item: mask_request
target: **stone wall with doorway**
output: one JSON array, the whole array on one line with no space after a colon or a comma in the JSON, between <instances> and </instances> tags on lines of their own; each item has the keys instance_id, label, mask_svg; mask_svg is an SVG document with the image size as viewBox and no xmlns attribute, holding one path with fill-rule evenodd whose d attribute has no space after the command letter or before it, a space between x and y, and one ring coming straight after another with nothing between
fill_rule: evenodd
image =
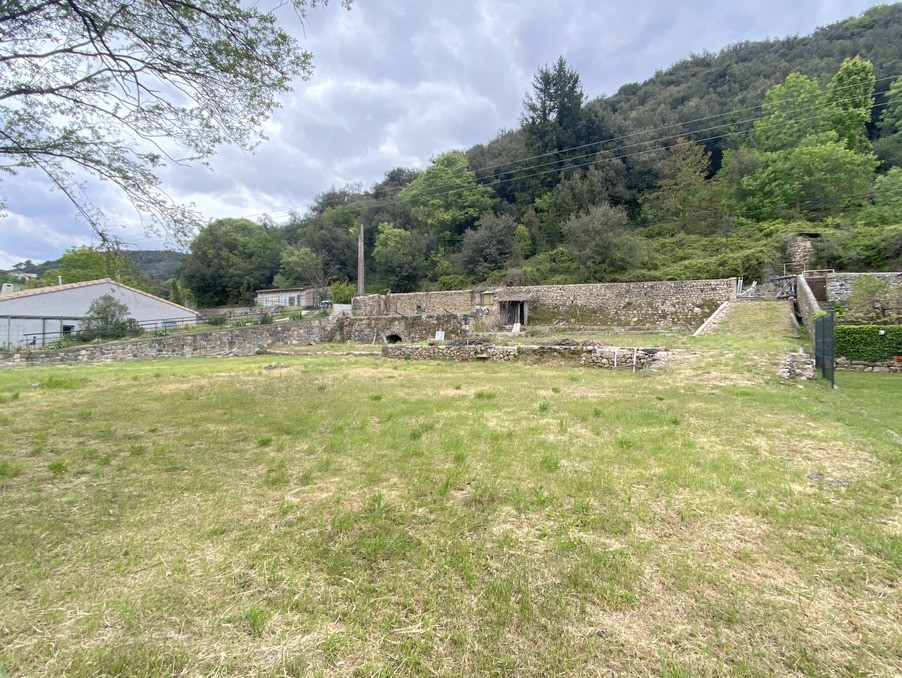
<instances>
[{"instance_id":1,"label":"stone wall with doorway","mask_svg":"<svg viewBox=\"0 0 902 678\"><path fill-rule=\"evenodd\" d=\"M714 280L584 284L498 288L486 293L478 290L375 295L354 298L353 315L357 317L399 315L472 314L475 326L480 329L496 328L518 313L526 316L528 325L548 325L553 324L594 326L697 327L724 302L735 299L738 278Z\"/></svg>"},{"instance_id":2,"label":"stone wall with doorway","mask_svg":"<svg viewBox=\"0 0 902 678\"><path fill-rule=\"evenodd\" d=\"M724 302L735 299L738 280L734 278L717 280L617 283L499 288L495 293L496 306L504 302L525 301L528 307L528 325L560 324L565 325L606 326L697 327Z\"/></svg>"}]
</instances>

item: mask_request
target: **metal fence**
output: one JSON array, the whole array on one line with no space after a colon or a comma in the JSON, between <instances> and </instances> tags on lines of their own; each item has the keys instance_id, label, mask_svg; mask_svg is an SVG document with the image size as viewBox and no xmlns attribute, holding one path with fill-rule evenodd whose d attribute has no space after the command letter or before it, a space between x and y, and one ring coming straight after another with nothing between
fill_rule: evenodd
<instances>
[{"instance_id":1,"label":"metal fence","mask_svg":"<svg viewBox=\"0 0 902 678\"><path fill-rule=\"evenodd\" d=\"M36 348L45 346L64 339L77 337L79 331L74 323L71 328L60 331L43 331L23 334L25 348ZM203 319L197 319L194 315L182 317L150 320L137 322L138 326L145 332L164 331L193 326L203 323Z\"/></svg>"},{"instance_id":2,"label":"metal fence","mask_svg":"<svg viewBox=\"0 0 902 678\"><path fill-rule=\"evenodd\" d=\"M815 368L821 370L822 376L830 381L831 387L835 387L835 324L834 311L830 310L824 315L815 319Z\"/></svg>"}]
</instances>

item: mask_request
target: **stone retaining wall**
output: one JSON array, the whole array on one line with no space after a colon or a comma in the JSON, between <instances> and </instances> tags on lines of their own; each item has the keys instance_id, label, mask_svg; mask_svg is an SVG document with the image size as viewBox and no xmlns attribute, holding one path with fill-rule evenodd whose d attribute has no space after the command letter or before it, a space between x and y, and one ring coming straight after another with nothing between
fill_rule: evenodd
<instances>
[{"instance_id":1,"label":"stone retaining wall","mask_svg":"<svg viewBox=\"0 0 902 678\"><path fill-rule=\"evenodd\" d=\"M0 353L0 366L61 364L84 362L108 362L158 358L215 357L230 357L250 355L264 351L271 345L305 345L330 341L334 334L332 323L326 319L288 322L209 331L193 334L180 334L164 337L141 338L124 341L93 344L55 350L27 351Z\"/></svg>"},{"instance_id":2,"label":"stone retaining wall","mask_svg":"<svg viewBox=\"0 0 902 678\"><path fill-rule=\"evenodd\" d=\"M467 314L472 312L474 308L482 304L482 293L476 290L466 290L462 291L450 291L371 295L356 297L352 300L352 316L389 316L394 315L409 316L416 315Z\"/></svg>"},{"instance_id":3,"label":"stone retaining wall","mask_svg":"<svg viewBox=\"0 0 902 678\"><path fill-rule=\"evenodd\" d=\"M528 301L530 324L569 324L611 326L697 327L724 302L736 298L737 278L716 280L618 283L499 288L495 294L495 302Z\"/></svg>"},{"instance_id":4,"label":"stone retaining wall","mask_svg":"<svg viewBox=\"0 0 902 678\"><path fill-rule=\"evenodd\" d=\"M357 317L399 315L406 316L426 314L465 314L473 316L475 325L483 330L501 325L502 305L512 302L527 302L527 325L567 325L617 327L648 326L656 328L697 327L724 302L736 298L737 278L715 280L585 284L496 288L491 295L478 290L375 295L354 298L352 314Z\"/></svg>"},{"instance_id":5,"label":"stone retaining wall","mask_svg":"<svg viewBox=\"0 0 902 678\"><path fill-rule=\"evenodd\" d=\"M843 305L847 302L850 293L856 279L862 276L871 276L888 282L893 287L898 290L902 290L902 272L880 272L878 273L831 273L826 276L826 282L827 298L831 303Z\"/></svg>"},{"instance_id":6,"label":"stone retaining wall","mask_svg":"<svg viewBox=\"0 0 902 678\"><path fill-rule=\"evenodd\" d=\"M251 355L266 351L270 346L287 345L306 345L330 342L384 343L394 337L399 341L421 341L435 336L436 330L443 330L448 338L456 337L468 331L467 318L455 315L406 318L398 316L364 318L342 317L280 322L271 324L213 330L191 334L176 334L164 337L144 337L130 340L86 345L54 350L24 351L0 353L0 366L109 362L161 358L210 357L231 357Z\"/></svg>"},{"instance_id":7,"label":"stone retaining wall","mask_svg":"<svg viewBox=\"0 0 902 678\"><path fill-rule=\"evenodd\" d=\"M806 380L811 380L815 378L815 360L808 354L803 352L801 353L795 353L785 356L778 371L779 376L785 379L793 379L798 378Z\"/></svg>"},{"instance_id":8,"label":"stone retaining wall","mask_svg":"<svg viewBox=\"0 0 902 678\"><path fill-rule=\"evenodd\" d=\"M396 316L342 317L336 319L333 341L368 343L385 343L392 340L403 342L416 342L435 337L436 331L443 331L448 339L463 336L469 332L469 317L455 314L444 314L407 317Z\"/></svg>"},{"instance_id":9,"label":"stone retaining wall","mask_svg":"<svg viewBox=\"0 0 902 678\"><path fill-rule=\"evenodd\" d=\"M424 346L396 345L387 345L383 347L382 354L385 358L403 360L426 360L464 362L482 361L493 362L508 362L512 361L533 362L553 362L566 361L583 366L613 369L617 368L642 369L652 361L655 355L665 350L661 348L644 348L640 349L590 346L522 345L514 346L486 344L474 344L462 346L432 345Z\"/></svg>"},{"instance_id":10,"label":"stone retaining wall","mask_svg":"<svg viewBox=\"0 0 902 678\"><path fill-rule=\"evenodd\" d=\"M891 360L875 362L855 361L851 361L845 358L838 358L835 362L835 367L839 369L855 371L893 373L902 374L902 361Z\"/></svg>"},{"instance_id":11,"label":"stone retaining wall","mask_svg":"<svg viewBox=\"0 0 902 678\"><path fill-rule=\"evenodd\" d=\"M808 327L813 337L813 317L820 309L820 305L810 288L803 274L796 277L796 304L804 326Z\"/></svg>"}]
</instances>

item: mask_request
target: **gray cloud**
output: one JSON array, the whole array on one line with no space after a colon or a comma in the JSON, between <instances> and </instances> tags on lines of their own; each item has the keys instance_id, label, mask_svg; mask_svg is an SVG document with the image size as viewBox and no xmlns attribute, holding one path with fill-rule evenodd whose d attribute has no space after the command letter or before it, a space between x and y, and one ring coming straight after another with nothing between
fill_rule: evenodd
<instances>
[{"instance_id":1,"label":"gray cloud","mask_svg":"<svg viewBox=\"0 0 902 678\"><path fill-rule=\"evenodd\" d=\"M311 81L297 83L267 126L268 139L251 154L225 147L212 160L213 172L203 168L168 167L161 175L169 192L178 200L194 202L206 217L253 216L266 212L282 218L289 209L303 208L318 192L358 181L367 188L395 166L423 167L439 153L488 141L501 129L516 127L524 95L537 68L564 55L579 72L589 97L614 93L622 84L643 80L694 52L715 51L733 42L812 32L817 27L861 12L877 0L762 0L753 4L728 0L620 2L531 0L356 0L353 10L345 13L335 2L325 10L312 12L301 43L314 54L315 72ZM77 220L74 209L36 176L3 177L2 191L8 198L9 213L0 230L0 267L20 260L57 258L67 246L92 243L90 228ZM136 214L113 190L101 189L95 196L113 223L122 224L120 238L136 247L161 247L161 239L145 236Z\"/></svg>"}]
</instances>

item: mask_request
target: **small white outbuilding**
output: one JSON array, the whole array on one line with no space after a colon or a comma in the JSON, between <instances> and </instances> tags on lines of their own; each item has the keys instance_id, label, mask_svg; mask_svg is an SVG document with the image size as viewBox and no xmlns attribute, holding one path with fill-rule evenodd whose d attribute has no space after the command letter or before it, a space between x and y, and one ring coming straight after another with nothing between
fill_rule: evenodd
<instances>
[{"instance_id":1,"label":"small white outbuilding","mask_svg":"<svg viewBox=\"0 0 902 678\"><path fill-rule=\"evenodd\" d=\"M256 291L256 306L269 308L276 307L299 307L303 309L318 308L322 300L326 299L329 292L328 288L305 287L301 288L285 288L260 290Z\"/></svg>"},{"instance_id":2,"label":"small white outbuilding","mask_svg":"<svg viewBox=\"0 0 902 678\"><path fill-rule=\"evenodd\" d=\"M43 346L78 331L92 303L104 295L110 295L128 308L128 315L147 331L191 325L198 323L199 314L193 310L109 279L95 280L19 291L0 296L0 347L10 350L18 348Z\"/></svg>"}]
</instances>

